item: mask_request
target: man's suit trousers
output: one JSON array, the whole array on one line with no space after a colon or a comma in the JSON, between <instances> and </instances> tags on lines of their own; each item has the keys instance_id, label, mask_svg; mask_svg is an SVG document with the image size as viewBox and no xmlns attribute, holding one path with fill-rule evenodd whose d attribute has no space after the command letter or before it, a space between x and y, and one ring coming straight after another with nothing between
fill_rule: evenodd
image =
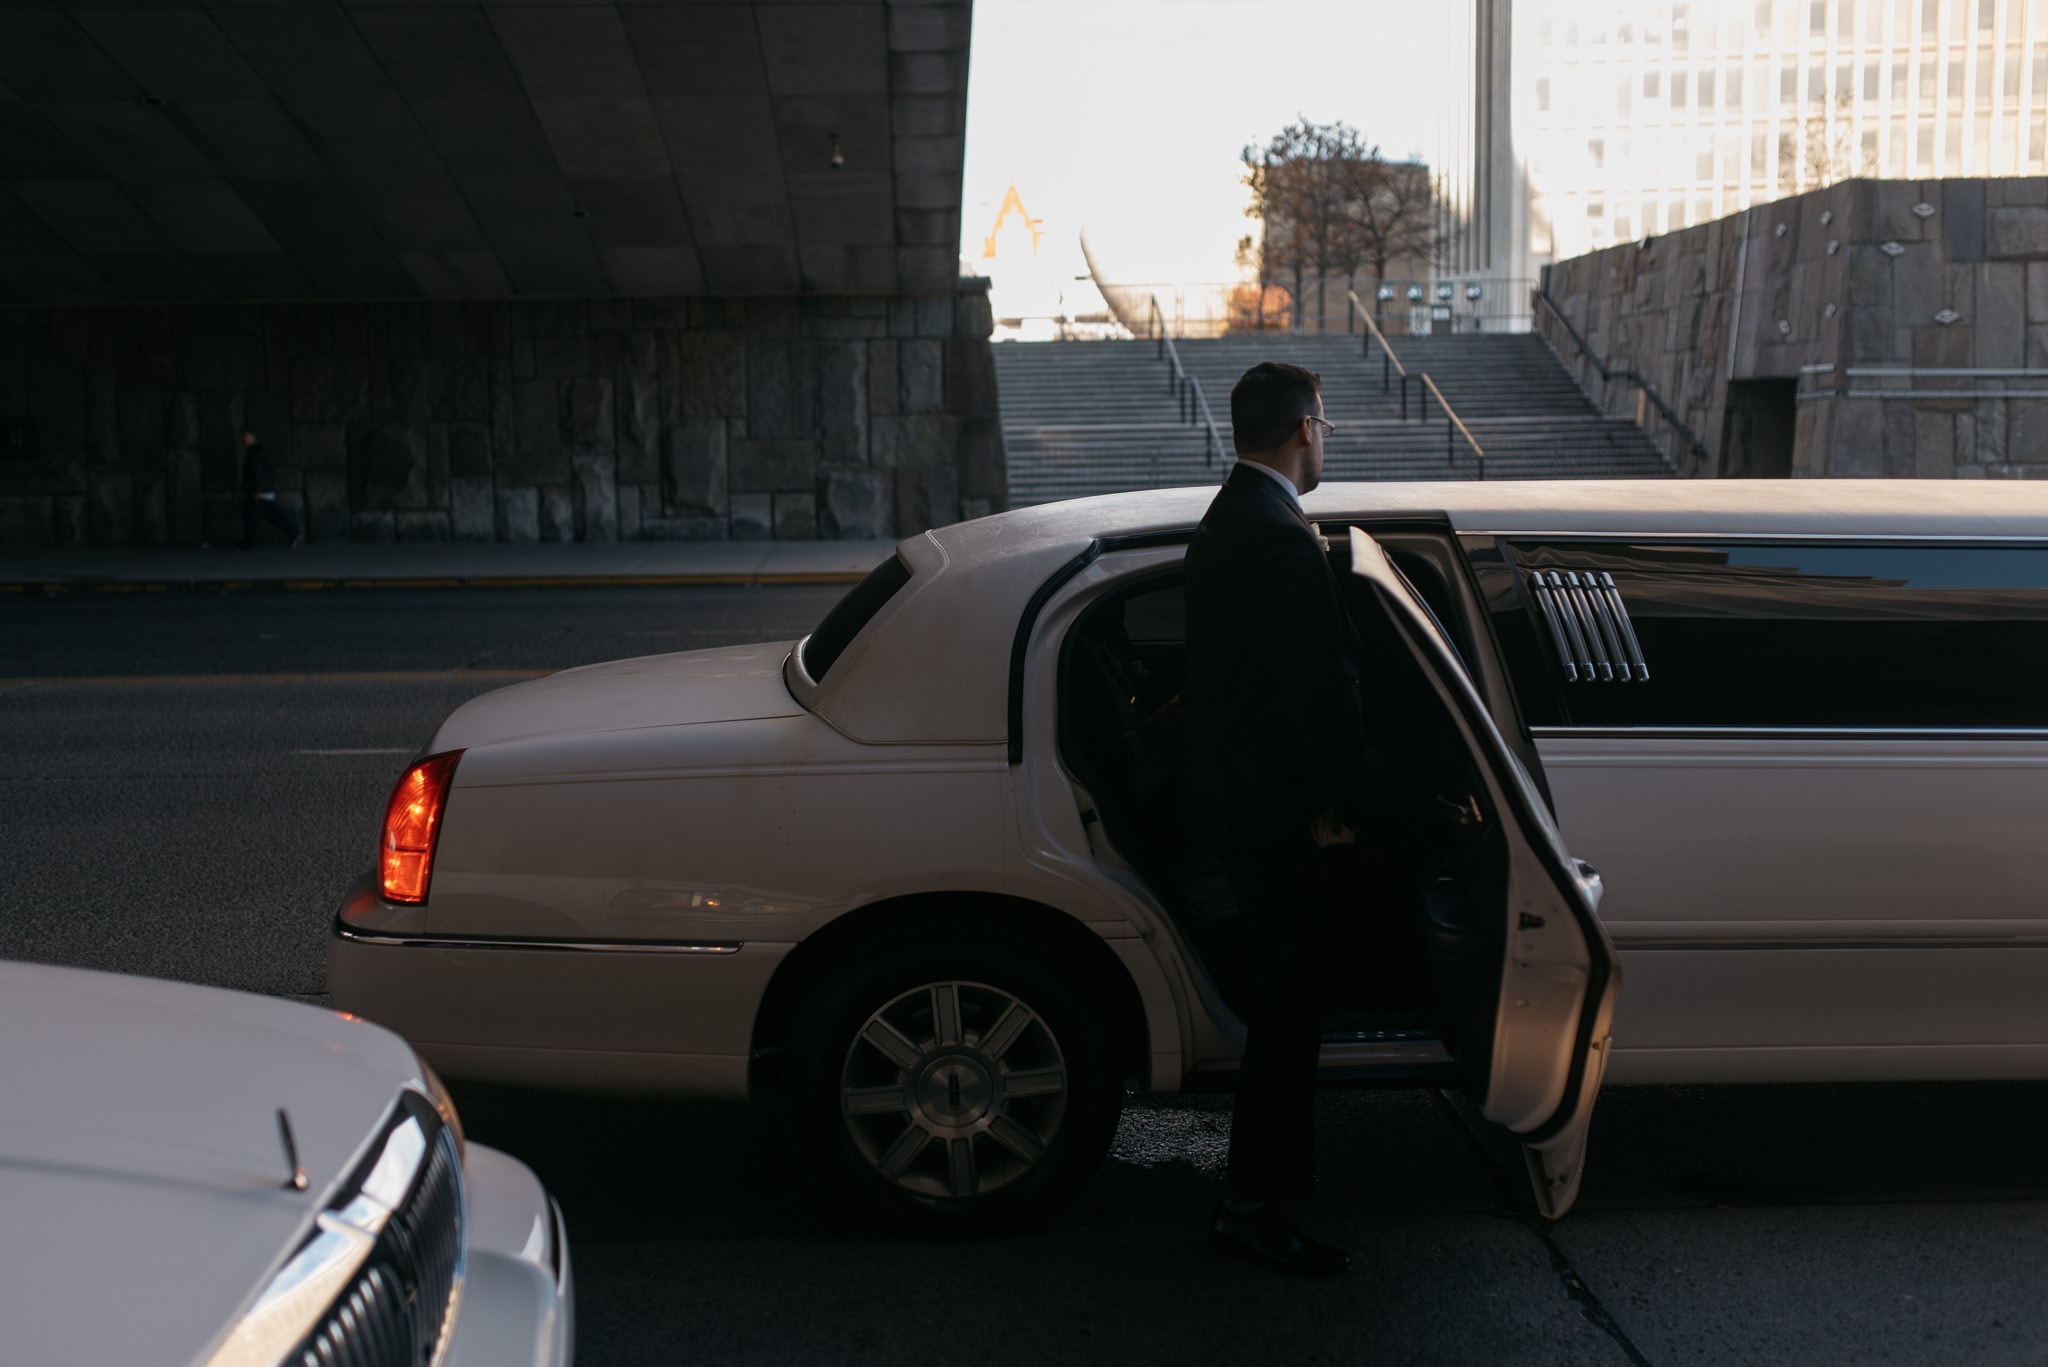
<instances>
[{"instance_id":1,"label":"man's suit trousers","mask_svg":"<svg viewBox=\"0 0 2048 1367\"><path fill-rule=\"evenodd\" d=\"M1242 1201L1306 1201L1313 1197L1315 1169L1314 1140L1316 1081L1322 1033L1333 983L1335 937L1325 876L1326 853L1304 837L1298 844L1226 855L1226 873L1239 909L1237 920L1246 971L1240 1012L1249 1030L1239 1073L1226 1180L1230 1197Z\"/></svg>"}]
</instances>

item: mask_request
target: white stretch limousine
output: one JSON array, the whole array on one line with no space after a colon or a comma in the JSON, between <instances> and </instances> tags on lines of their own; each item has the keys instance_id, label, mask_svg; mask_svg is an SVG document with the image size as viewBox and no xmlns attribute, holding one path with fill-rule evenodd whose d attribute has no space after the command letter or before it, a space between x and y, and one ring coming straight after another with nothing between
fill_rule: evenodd
<instances>
[{"instance_id":1,"label":"white stretch limousine","mask_svg":"<svg viewBox=\"0 0 2048 1367\"><path fill-rule=\"evenodd\" d=\"M1075 500L910 537L802 642L621 660L486 694L453 713L393 795L382 863L340 907L330 953L334 1001L397 1028L451 1075L744 1097L776 1068L824 1165L856 1195L905 1218L964 1223L1028 1214L1072 1188L1102 1153L1126 1079L1159 1095L1228 1075L1241 1049L1230 972L1245 933L1200 854L1177 840L1174 705L1184 670L1181 556L1213 490L1184 489ZM1570 1203L1598 1082L2048 1077L2048 687L2048 489L2007 482L1672 482L1330 485L1309 496L1369 652L1366 693L1387 753L1413 755L1419 812L1408 859L1360 858L1357 930L1324 1057L1330 1079L1455 1082L1529 1147L1540 1206L1557 1214Z\"/></svg>"}]
</instances>

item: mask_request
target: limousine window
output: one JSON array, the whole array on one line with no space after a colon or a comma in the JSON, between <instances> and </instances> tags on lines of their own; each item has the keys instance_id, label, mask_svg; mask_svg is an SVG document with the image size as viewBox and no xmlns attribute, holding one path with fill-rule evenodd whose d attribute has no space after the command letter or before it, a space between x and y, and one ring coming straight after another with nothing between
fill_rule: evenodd
<instances>
[{"instance_id":1,"label":"limousine window","mask_svg":"<svg viewBox=\"0 0 2048 1367\"><path fill-rule=\"evenodd\" d=\"M1557 698L1566 724L1585 726L2048 727L2048 695L2039 682L2048 664L2048 547L1932 543L1804 544L1761 541L1630 543L1548 540L1507 547L1540 648L1547 679L1530 683ZM1542 587L1577 574L1590 589L1613 582L1601 626L1633 630L1644 672L1566 669ZM1597 591L1581 600L1601 610Z\"/></svg>"},{"instance_id":2,"label":"limousine window","mask_svg":"<svg viewBox=\"0 0 2048 1367\"><path fill-rule=\"evenodd\" d=\"M880 564L846 593L804 643L803 654L804 670L812 680L821 680L858 633L911 578L911 572L899 557L893 555Z\"/></svg>"}]
</instances>

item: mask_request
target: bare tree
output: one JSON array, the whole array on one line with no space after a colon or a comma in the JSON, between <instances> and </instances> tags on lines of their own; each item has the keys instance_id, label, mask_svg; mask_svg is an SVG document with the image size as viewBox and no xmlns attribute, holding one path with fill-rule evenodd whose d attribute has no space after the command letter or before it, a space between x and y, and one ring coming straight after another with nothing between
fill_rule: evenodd
<instances>
[{"instance_id":1,"label":"bare tree","mask_svg":"<svg viewBox=\"0 0 2048 1367\"><path fill-rule=\"evenodd\" d=\"M1254 255L1260 281L1292 278L1295 324L1306 320L1305 281L1316 281L1318 318L1328 315L1325 284L1334 275L1354 289L1361 270L1370 265L1374 278L1384 278L1390 260L1409 257L1430 260L1439 245L1432 184L1425 168L1411 163L1390 163L1358 130L1340 121L1320 126L1301 117L1262 145L1243 148L1244 181L1252 195L1245 214L1260 221L1263 231L1255 249L1249 236L1239 244L1240 263L1249 265ZM1259 315L1264 316L1264 289L1256 296Z\"/></svg>"}]
</instances>

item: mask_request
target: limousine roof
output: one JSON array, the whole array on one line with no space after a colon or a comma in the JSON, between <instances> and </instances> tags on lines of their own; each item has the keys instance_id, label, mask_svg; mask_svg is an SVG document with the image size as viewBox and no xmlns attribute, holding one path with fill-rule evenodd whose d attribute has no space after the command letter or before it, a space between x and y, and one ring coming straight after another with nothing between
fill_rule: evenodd
<instances>
[{"instance_id":1,"label":"limousine roof","mask_svg":"<svg viewBox=\"0 0 2048 1367\"><path fill-rule=\"evenodd\" d=\"M1043 505L936 529L901 542L897 552L912 575L802 701L855 739L880 742L1000 742L1007 738L1009 663L1018 626L1030 597L1061 567L1103 540L1191 530L1215 495L1214 486L1118 493ZM2038 537L2048 542L2048 482L1899 480L1672 480L1648 481L1353 482L1324 485L1303 499L1309 517L1325 522L1380 518L1442 520L1458 531L1512 534L1563 533L1643 536L1740 535Z\"/></svg>"}]
</instances>

